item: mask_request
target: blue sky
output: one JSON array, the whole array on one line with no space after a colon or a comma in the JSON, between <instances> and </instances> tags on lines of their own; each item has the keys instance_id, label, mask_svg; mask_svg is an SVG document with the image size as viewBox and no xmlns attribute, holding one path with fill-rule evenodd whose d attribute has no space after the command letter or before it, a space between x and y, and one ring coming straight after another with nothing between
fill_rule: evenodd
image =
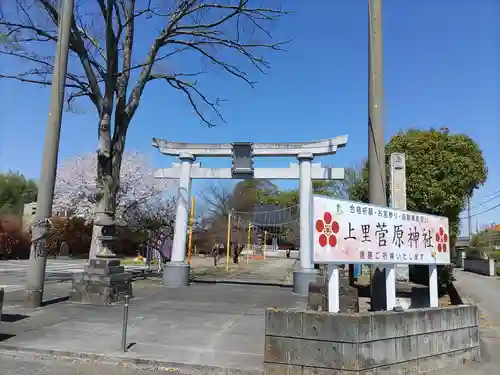
<instances>
[{"instance_id":1,"label":"blue sky","mask_svg":"<svg viewBox=\"0 0 500 375\"><path fill-rule=\"evenodd\" d=\"M151 147L151 137L157 137L179 141L210 142L250 141L257 142L309 141L345 134L349 135L348 146L334 156L319 160L337 167L348 167L360 162L367 155L367 2L359 0L318 0L312 1L286 0L286 6L295 12L272 28L277 39L292 39L285 52L268 55L273 67L266 76L253 75L260 82L254 90L234 78L216 74L204 81L204 88L211 94L217 94L228 100L221 107L227 123L214 128L202 127L182 96L162 84L152 84L147 88L126 140L128 149L149 153L155 167L169 167L171 160ZM478 191L473 201L473 214L500 203L500 198L488 202L488 195L500 189L500 166L494 146L500 139L500 2L496 0L473 0L409 1L384 0L384 66L386 139L399 130L417 126L421 128L447 126L451 131L469 134L481 145L489 168L488 183ZM0 170L16 169L30 177L38 178L47 116L49 90L0 79L2 124L0 130ZM96 115L93 107L81 103L82 114L64 113L61 140L60 159L95 150L97 146ZM493 221L500 222L500 209L474 217L473 227ZM285 166L290 160L266 160L265 165ZM144 33L139 36L147 42L153 37ZM230 165L230 160L220 160L216 165Z\"/></svg>"}]
</instances>

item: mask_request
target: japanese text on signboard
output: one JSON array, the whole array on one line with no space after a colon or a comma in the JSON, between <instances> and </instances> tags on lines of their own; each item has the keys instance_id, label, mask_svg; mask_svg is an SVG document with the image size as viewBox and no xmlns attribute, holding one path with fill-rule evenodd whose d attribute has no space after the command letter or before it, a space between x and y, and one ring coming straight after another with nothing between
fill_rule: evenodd
<instances>
[{"instance_id":1,"label":"japanese text on signboard","mask_svg":"<svg viewBox=\"0 0 500 375\"><path fill-rule=\"evenodd\" d=\"M315 196L313 209L314 217L314 261L318 263L372 263L445 264L449 263L449 246L448 223L447 218L362 204L324 197Z\"/></svg>"}]
</instances>

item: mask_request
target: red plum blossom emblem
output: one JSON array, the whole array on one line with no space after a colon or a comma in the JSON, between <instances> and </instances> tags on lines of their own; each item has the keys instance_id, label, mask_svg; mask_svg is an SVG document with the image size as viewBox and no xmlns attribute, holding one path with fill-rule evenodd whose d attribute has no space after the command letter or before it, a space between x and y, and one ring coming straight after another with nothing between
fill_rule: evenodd
<instances>
[{"instance_id":1,"label":"red plum blossom emblem","mask_svg":"<svg viewBox=\"0 0 500 375\"><path fill-rule=\"evenodd\" d=\"M436 236L437 248L438 252L447 252L448 235L445 231L443 227L440 227L438 233L437 231Z\"/></svg>"},{"instance_id":2,"label":"red plum blossom emblem","mask_svg":"<svg viewBox=\"0 0 500 375\"><path fill-rule=\"evenodd\" d=\"M336 235L340 231L339 223L333 219L333 215L329 212L325 212L322 218L318 219L315 224L315 228L318 233L320 233L318 241L321 247L325 247L328 245L331 247L335 247L337 244L337 239Z\"/></svg>"}]
</instances>

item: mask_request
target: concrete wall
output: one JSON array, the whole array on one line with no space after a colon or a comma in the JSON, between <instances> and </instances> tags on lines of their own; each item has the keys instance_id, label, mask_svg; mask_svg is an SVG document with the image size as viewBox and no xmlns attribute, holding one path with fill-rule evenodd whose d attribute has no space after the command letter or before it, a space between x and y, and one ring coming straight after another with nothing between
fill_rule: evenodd
<instances>
[{"instance_id":1,"label":"concrete wall","mask_svg":"<svg viewBox=\"0 0 500 375\"><path fill-rule=\"evenodd\" d=\"M384 312L353 314L335 314L307 311L266 309L266 318L264 366L266 375L280 375L284 374L303 375L321 374L344 375L372 375L381 373L385 375L420 374L437 369L461 364L468 360L478 360L480 355L479 343L478 311L476 306L461 305L447 308L430 308L410 310L403 312Z\"/></svg>"},{"instance_id":2,"label":"concrete wall","mask_svg":"<svg viewBox=\"0 0 500 375\"><path fill-rule=\"evenodd\" d=\"M481 259L469 259L465 258L464 261L464 271L467 271L488 276L496 276L495 261L494 259L483 260Z\"/></svg>"}]
</instances>

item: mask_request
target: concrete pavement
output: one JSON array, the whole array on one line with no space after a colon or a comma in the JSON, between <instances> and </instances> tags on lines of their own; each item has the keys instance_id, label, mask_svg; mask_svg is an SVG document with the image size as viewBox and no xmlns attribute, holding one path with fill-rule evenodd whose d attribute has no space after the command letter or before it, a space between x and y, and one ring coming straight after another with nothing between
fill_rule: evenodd
<instances>
[{"instance_id":1,"label":"concrete pavement","mask_svg":"<svg viewBox=\"0 0 500 375\"><path fill-rule=\"evenodd\" d=\"M229 272L226 272L225 259L220 260L218 267L214 267L212 258L192 257L192 280L202 282L225 282L279 285L292 285L292 278L293 270L296 260L292 259L269 259L265 261L251 261L247 264L246 259L242 256L240 264L236 265L230 262ZM0 260L0 288L4 288L6 292L18 290L24 290L26 275L28 268L28 260ZM74 273L82 273L88 261L84 259L72 259L66 260L48 259L45 278L47 283L57 283L71 280ZM131 271L145 270L146 266L136 265L125 265L126 270Z\"/></svg>"},{"instance_id":2,"label":"concrete pavement","mask_svg":"<svg viewBox=\"0 0 500 375\"><path fill-rule=\"evenodd\" d=\"M171 368L160 368L153 366L140 366L134 365L124 366L123 364L98 362L73 359L55 356L42 356L34 354L22 353L17 353L0 351L0 374L5 375L110 375L171 375L175 374L180 375L185 375Z\"/></svg>"},{"instance_id":3,"label":"concrete pavement","mask_svg":"<svg viewBox=\"0 0 500 375\"><path fill-rule=\"evenodd\" d=\"M191 279L196 282L208 282L252 284L259 285L264 285L293 286L293 270L299 265L297 260L293 259L279 258L271 258L264 260L254 261L249 259L248 264L245 257L240 257L240 264L234 264L230 262L228 271L226 271L225 259L221 260L216 268L214 267L212 258L193 258L191 262Z\"/></svg>"},{"instance_id":4,"label":"concrete pavement","mask_svg":"<svg viewBox=\"0 0 500 375\"><path fill-rule=\"evenodd\" d=\"M0 260L0 288L4 288L6 292L18 290L24 290L26 277L28 266L28 260ZM49 259L47 263L45 279L47 283L56 283L71 280L74 273L82 273L88 261L84 259L71 259L67 260ZM143 266L124 266L128 270L140 270L146 268Z\"/></svg>"},{"instance_id":5,"label":"concrete pavement","mask_svg":"<svg viewBox=\"0 0 500 375\"><path fill-rule=\"evenodd\" d=\"M480 312L480 327L481 349L482 362L461 367L453 372L457 375L491 375L500 373L500 280L496 277L489 277L466 272L460 269L455 269L454 273L456 280L454 283L464 303L473 303L478 305ZM434 374L441 375L449 374L449 370Z\"/></svg>"},{"instance_id":6,"label":"concrete pavement","mask_svg":"<svg viewBox=\"0 0 500 375\"><path fill-rule=\"evenodd\" d=\"M480 317L481 327L481 336L485 345L484 355L486 359L490 359L500 365L500 279L497 277L489 277L459 270L455 270L455 285L461 296L467 298L469 301L478 305L481 313Z\"/></svg>"},{"instance_id":7,"label":"concrete pavement","mask_svg":"<svg viewBox=\"0 0 500 375\"><path fill-rule=\"evenodd\" d=\"M28 260L2 260L0 263L0 288L4 288L6 292L24 289L26 276L28 267ZM70 280L74 272L82 272L85 265L85 260L48 260L47 263L46 274L45 278L47 282L58 282L68 280Z\"/></svg>"},{"instance_id":8,"label":"concrete pavement","mask_svg":"<svg viewBox=\"0 0 500 375\"><path fill-rule=\"evenodd\" d=\"M21 307L23 291L11 292L6 294L5 319L0 325L0 375L17 373L39 375L51 374L80 375L96 373L126 375L155 370L159 373L200 374L225 373L258 375L262 373L264 334L264 308L268 306L291 307L304 307L306 301L292 294L289 288L240 285L196 284L184 289L166 289L156 278L134 282L135 298L131 301L128 342L131 346L127 353L120 353L121 318L124 308L120 305L101 307L73 304L66 302L49 305L39 309L27 310ZM495 277L487 277L456 270L456 286L464 299L478 304L481 311L481 330L483 362L454 369L455 375L489 375L498 373L500 365L500 281ZM225 281L248 279L265 282L283 280L292 264L283 263L281 267L271 261L235 267L227 274L223 265L217 270L204 269L201 262L197 261L198 275L214 281L223 277ZM67 283L47 284L45 297L53 299L67 295L71 286ZM36 365L33 357L44 355L44 365ZM14 357L2 350L23 352L21 356ZM64 357L80 358L78 362L62 361ZM449 371L434 373L443 375ZM14 372L21 368L24 372Z\"/></svg>"},{"instance_id":9,"label":"concrete pavement","mask_svg":"<svg viewBox=\"0 0 500 375\"><path fill-rule=\"evenodd\" d=\"M18 301L22 299L22 295L16 296L16 292L7 294L5 310L7 320L11 316L12 323L1 323L0 330L4 335L0 343L0 350L18 350L64 356L74 356L97 360L106 360L112 357L126 363L141 363L173 368L180 373L195 373L201 369L211 373L236 369L238 374L262 374L264 334L264 307L305 307L306 301L292 294L290 288L239 285L195 284L185 289L166 289L156 280L141 280L134 283L134 298L131 302L128 331L128 342L131 346L127 353L120 353L120 346L123 305L103 307L64 303L50 305L40 309L27 310L20 307ZM69 293L69 285L51 285L52 297Z\"/></svg>"}]
</instances>

